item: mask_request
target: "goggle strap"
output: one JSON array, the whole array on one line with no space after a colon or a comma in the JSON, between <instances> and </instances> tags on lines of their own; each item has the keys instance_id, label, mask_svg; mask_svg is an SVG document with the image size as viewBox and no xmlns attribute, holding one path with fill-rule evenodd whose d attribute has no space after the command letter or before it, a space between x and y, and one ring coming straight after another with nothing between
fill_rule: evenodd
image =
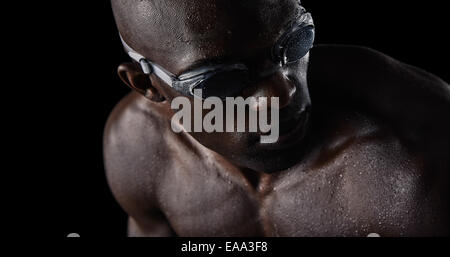
<instances>
[{"instance_id":1,"label":"goggle strap","mask_svg":"<svg viewBox=\"0 0 450 257\"><path fill-rule=\"evenodd\" d=\"M153 64L154 63L149 63L153 71L153 73L167 84L173 87L174 77L172 74L157 65Z\"/></svg>"},{"instance_id":2,"label":"goggle strap","mask_svg":"<svg viewBox=\"0 0 450 257\"><path fill-rule=\"evenodd\" d=\"M122 37L119 32L119 34L120 38L125 49L128 55L134 60L139 63L144 73L145 74L149 75L153 73L154 74L166 83L172 87L173 86L174 76L169 72L165 70L161 67L157 65L156 65L149 61L143 56L138 53L134 50L124 41Z\"/></svg>"}]
</instances>

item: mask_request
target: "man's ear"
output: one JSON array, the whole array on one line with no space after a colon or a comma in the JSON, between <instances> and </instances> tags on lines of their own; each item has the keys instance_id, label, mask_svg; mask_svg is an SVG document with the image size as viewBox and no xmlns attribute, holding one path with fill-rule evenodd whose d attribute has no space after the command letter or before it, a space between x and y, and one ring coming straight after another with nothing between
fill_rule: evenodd
<instances>
[{"instance_id":1,"label":"man's ear","mask_svg":"<svg viewBox=\"0 0 450 257\"><path fill-rule=\"evenodd\" d=\"M118 68L118 74L122 81L129 86L129 87L143 95L147 98L151 100L151 101L160 102L164 101L165 99L153 85L150 79L149 75L143 73L137 65L133 63L122 63Z\"/></svg>"}]
</instances>

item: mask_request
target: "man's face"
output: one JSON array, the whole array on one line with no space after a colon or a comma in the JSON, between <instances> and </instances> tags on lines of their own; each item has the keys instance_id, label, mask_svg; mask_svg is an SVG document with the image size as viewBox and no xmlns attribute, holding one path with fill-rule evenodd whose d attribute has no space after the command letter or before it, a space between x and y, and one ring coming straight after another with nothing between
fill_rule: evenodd
<instances>
[{"instance_id":1,"label":"man's face","mask_svg":"<svg viewBox=\"0 0 450 257\"><path fill-rule=\"evenodd\" d=\"M276 65L271 55L273 47L288 27L302 12L297 0L212 0L184 1L179 0L163 1L124 1L118 0L113 3L117 23L124 40L139 53L176 75L207 65L225 63L244 63L252 72L262 74ZM306 79L309 54L299 60L280 67L275 71L252 82L237 95L244 97L279 97L280 136L278 141L270 144L261 144L259 132L206 132L190 133L193 137L205 146L217 152L239 166L267 172L278 170L288 167L300 153L297 150L302 144L310 109L310 99ZM165 95L168 105L176 96L183 96L155 76L149 75L153 85ZM195 101L191 95L190 100Z\"/></svg>"}]
</instances>

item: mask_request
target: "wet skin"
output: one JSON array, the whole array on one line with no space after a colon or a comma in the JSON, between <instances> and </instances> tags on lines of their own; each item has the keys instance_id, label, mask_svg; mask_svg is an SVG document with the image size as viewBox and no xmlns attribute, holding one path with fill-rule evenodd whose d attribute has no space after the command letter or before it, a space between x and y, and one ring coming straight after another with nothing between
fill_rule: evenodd
<instances>
[{"instance_id":1,"label":"wet skin","mask_svg":"<svg viewBox=\"0 0 450 257\"><path fill-rule=\"evenodd\" d=\"M129 215L129 235L134 236L340 236L363 236L374 232L383 236L448 234L448 193L450 110L450 90L448 84L432 75L394 60L380 53L365 48L344 46L318 46L299 62L282 68L280 72L257 82L244 92L243 96L280 96L282 127L288 133L302 121L299 132L289 134L284 141L267 147L253 143L251 133L213 133L175 134L170 128L170 100L179 95L154 76L146 77L133 63L119 66L119 75L131 88L148 90L145 96L134 92L123 99L111 114L105 129L104 152L108 181L117 200ZM113 1L116 20L123 37L139 52L176 74L214 60L243 60L254 70L262 69L271 63L266 51L282 33L287 22L296 16L296 1L277 1L276 9L269 1L251 1L250 7L237 4L223 5L224 1L208 1L216 4L193 4L186 6L177 1L156 2ZM202 8L207 8L209 15L200 15L201 19L193 19L187 14L203 13ZM203 31L205 24L209 24L210 31ZM233 10L232 19L227 10Z\"/></svg>"}]
</instances>

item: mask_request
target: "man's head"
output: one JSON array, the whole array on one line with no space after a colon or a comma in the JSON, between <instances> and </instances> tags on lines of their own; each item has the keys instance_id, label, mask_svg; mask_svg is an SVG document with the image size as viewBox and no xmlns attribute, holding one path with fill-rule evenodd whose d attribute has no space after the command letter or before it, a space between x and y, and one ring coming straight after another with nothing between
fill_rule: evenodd
<instances>
[{"instance_id":1,"label":"man's head","mask_svg":"<svg viewBox=\"0 0 450 257\"><path fill-rule=\"evenodd\" d=\"M245 97L279 97L280 109L280 125L281 133L279 142L265 145L259 142L259 133L244 132L234 133L191 133L200 143L221 154L237 165L268 172L288 167L299 153L294 151L301 144L310 105L310 100L306 80L308 54L299 60L281 66L273 59L273 48L290 27L303 12L298 0L199 0L193 1L171 0L113 0L112 4L119 32L127 44L146 58L159 65L176 76L196 68L214 64L243 63L254 73L261 73L278 65L276 71L252 81L238 95ZM122 64L119 68L119 74L125 83L140 92L144 92L147 98L169 108L171 100L181 95L156 76L144 74L136 64Z\"/></svg>"}]
</instances>

